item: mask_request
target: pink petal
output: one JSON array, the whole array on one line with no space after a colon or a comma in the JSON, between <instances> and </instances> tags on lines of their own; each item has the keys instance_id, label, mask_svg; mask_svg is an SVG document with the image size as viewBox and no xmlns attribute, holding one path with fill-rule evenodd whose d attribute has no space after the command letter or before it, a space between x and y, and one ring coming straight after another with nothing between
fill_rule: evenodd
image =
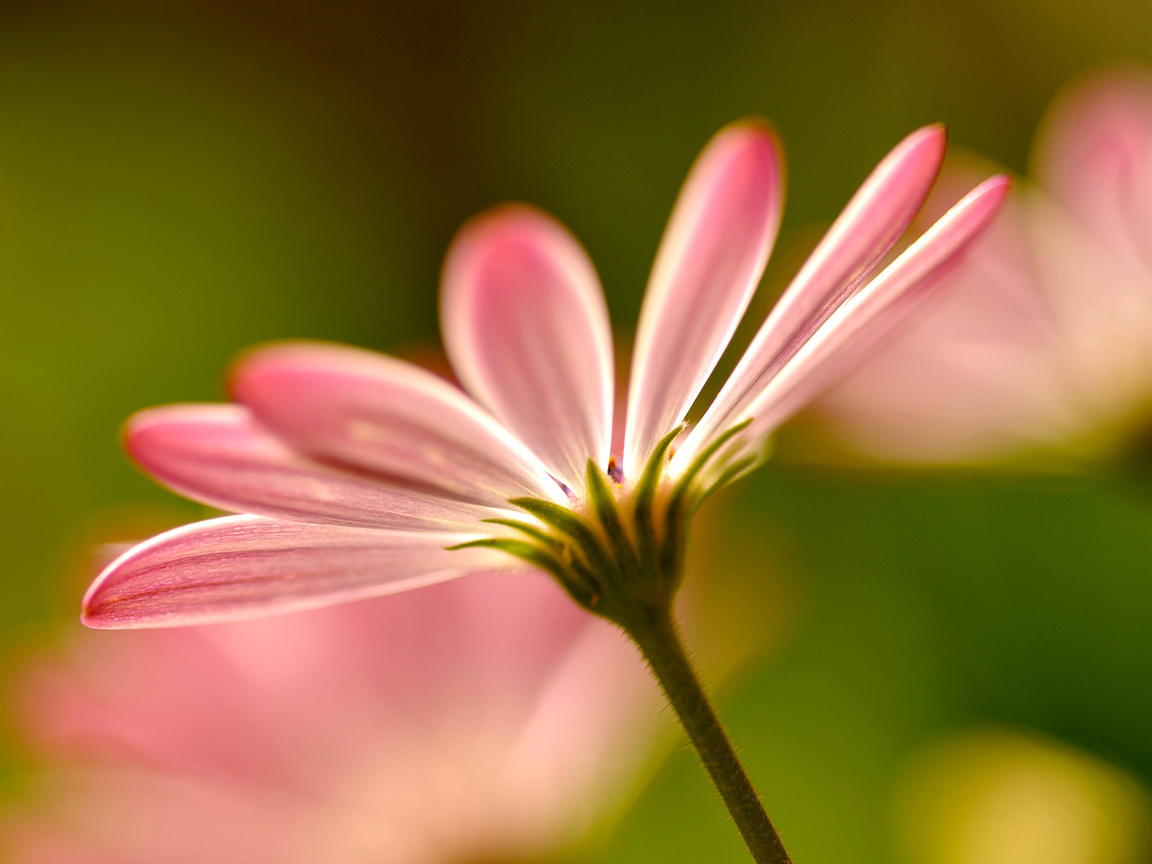
<instances>
[{"instance_id":1,"label":"pink petal","mask_svg":"<svg viewBox=\"0 0 1152 864\"><path fill-rule=\"evenodd\" d=\"M16 864L271 864L309 864L322 859L302 849L303 839L321 833L316 804L298 794L271 795L257 785L215 783L201 775L182 775L150 770L146 765L94 763L66 764L40 778L34 790L48 814L39 828L41 837L30 831L15 840L15 849L33 855L57 856L3 859ZM73 857L71 843L85 849L82 857ZM297 840L293 846L285 838Z\"/></svg>"},{"instance_id":2,"label":"pink petal","mask_svg":"<svg viewBox=\"0 0 1152 864\"><path fill-rule=\"evenodd\" d=\"M656 718L662 703L650 674L632 645L622 632L602 619L592 618L563 661L552 665L552 676L500 766L500 784L519 791L509 804L523 821L541 823L570 821L577 806L592 812L617 804L627 789L627 778L634 777L649 753L650 726L636 718ZM577 734L582 742L580 747L558 747L556 742L570 739Z\"/></svg>"},{"instance_id":3,"label":"pink petal","mask_svg":"<svg viewBox=\"0 0 1152 864\"><path fill-rule=\"evenodd\" d=\"M847 361L857 357L884 335L939 283L937 278L966 251L970 243L992 222L1012 185L1010 179L997 175L973 190L863 289L832 315L748 406L746 413L754 419L746 434L751 441L760 440L832 382Z\"/></svg>"},{"instance_id":4,"label":"pink petal","mask_svg":"<svg viewBox=\"0 0 1152 864\"><path fill-rule=\"evenodd\" d=\"M943 277L929 308L891 336L820 399L816 411L852 448L878 459L933 463L985 461L1074 437L1086 408L1080 393L1083 370L1076 369L1077 352L1069 339L1086 311L1047 286L1036 266L1043 261L1051 270L1064 269L1047 240L1034 246L1034 231L1057 207L1036 190L1021 190L1009 198L993 224L960 263ZM942 201L952 202L973 185L975 166L953 167L945 169L917 223L929 212L943 213ZM1086 256L1083 240L1070 251L1075 257ZM1110 293L1090 292L1092 300L1105 300Z\"/></svg>"},{"instance_id":5,"label":"pink petal","mask_svg":"<svg viewBox=\"0 0 1152 864\"><path fill-rule=\"evenodd\" d=\"M303 343L261 348L244 359L234 373L231 386L237 399L251 409L258 420L295 448L323 460L346 464L358 471L383 474L391 480L427 488L431 495L498 507L514 497L529 496L564 502L565 496L533 454L460 391L445 380L407 362L371 352L341 346Z\"/></svg>"},{"instance_id":6,"label":"pink petal","mask_svg":"<svg viewBox=\"0 0 1152 864\"><path fill-rule=\"evenodd\" d=\"M731 338L761 277L778 230L783 199L782 161L772 131L756 123L739 123L722 129L709 143L693 167L680 194L654 264L638 326L629 398L623 470L630 475L641 470L653 446L683 419Z\"/></svg>"},{"instance_id":7,"label":"pink petal","mask_svg":"<svg viewBox=\"0 0 1152 864\"><path fill-rule=\"evenodd\" d=\"M1097 75L1061 98L1051 110L1038 137L1038 178L1054 197L1096 232L1098 236L1133 265L1152 273L1152 76L1143 70L1127 69Z\"/></svg>"},{"instance_id":8,"label":"pink petal","mask_svg":"<svg viewBox=\"0 0 1152 864\"><path fill-rule=\"evenodd\" d=\"M520 205L502 207L471 220L460 231L447 255L442 280L441 316L446 352L463 385L536 453L550 472L574 490L581 487L588 458L605 465L609 454L614 375L611 337L605 301L594 269L579 244L564 227L543 212Z\"/></svg>"},{"instance_id":9,"label":"pink petal","mask_svg":"<svg viewBox=\"0 0 1152 864\"><path fill-rule=\"evenodd\" d=\"M908 136L877 166L818 245L767 318L724 387L693 432L692 440L704 441L733 424L799 347L843 304L861 288L869 272L893 246L922 205L939 170L946 144L945 130L940 126L927 126Z\"/></svg>"},{"instance_id":10,"label":"pink petal","mask_svg":"<svg viewBox=\"0 0 1152 864\"><path fill-rule=\"evenodd\" d=\"M229 516L180 527L140 544L113 562L90 587L83 604L83 623L96 628L133 628L215 622L297 610L401 591L461 576L482 569L506 569L517 564L503 553L475 548L450 551L446 547L473 539L476 535L423 532L399 532L272 520L255 516Z\"/></svg>"},{"instance_id":11,"label":"pink petal","mask_svg":"<svg viewBox=\"0 0 1152 864\"><path fill-rule=\"evenodd\" d=\"M208 627L77 636L67 658L38 663L18 689L22 731L37 758L62 766L64 773L38 771L28 815L47 836L69 837L124 862L197 864L323 862L446 862L541 859L574 840L625 796L650 756L660 696L635 649L617 628L578 609L549 576L484 572L406 594L294 615ZM61 842L58 863L80 861ZM10 822L0 826L0 848L8 848Z\"/></svg>"},{"instance_id":12,"label":"pink petal","mask_svg":"<svg viewBox=\"0 0 1152 864\"><path fill-rule=\"evenodd\" d=\"M369 475L362 475L317 463L288 448L256 422L247 408L237 405L190 405L155 408L137 414L128 423L125 443L133 458L148 472L176 492L219 509L294 520L393 529L455 531L476 530L481 519L510 516L510 512L431 496L421 491L383 484Z\"/></svg>"}]
</instances>

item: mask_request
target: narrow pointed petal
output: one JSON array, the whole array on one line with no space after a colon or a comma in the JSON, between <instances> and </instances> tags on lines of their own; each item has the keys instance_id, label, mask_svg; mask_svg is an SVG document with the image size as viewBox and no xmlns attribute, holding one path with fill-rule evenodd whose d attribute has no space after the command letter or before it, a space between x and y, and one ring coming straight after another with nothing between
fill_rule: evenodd
<instances>
[{"instance_id":1,"label":"narrow pointed petal","mask_svg":"<svg viewBox=\"0 0 1152 864\"><path fill-rule=\"evenodd\" d=\"M514 561L484 548L449 551L445 547L471 539L477 535L399 532L271 520L255 516L230 516L182 526L138 545L112 563L91 586L84 600L83 623L95 628L136 628L208 623L304 609L410 589L489 568L507 569Z\"/></svg>"},{"instance_id":2,"label":"narrow pointed petal","mask_svg":"<svg viewBox=\"0 0 1152 864\"><path fill-rule=\"evenodd\" d=\"M737 439L745 451L756 451L773 430L829 385L850 361L865 351L893 327L939 282L938 278L960 257L993 220L1011 188L1011 180L997 175L974 189L853 298L843 304L793 356L727 427L742 419L751 418L753 422ZM706 435L699 425L691 431L670 466L674 474L682 472L716 435Z\"/></svg>"},{"instance_id":3,"label":"narrow pointed petal","mask_svg":"<svg viewBox=\"0 0 1152 864\"><path fill-rule=\"evenodd\" d=\"M294 520L368 527L414 530L472 531L482 519L515 515L507 511L432 496L423 491L387 485L369 475L358 474L316 462L287 447L257 423L248 409L238 405L179 405L152 409L138 413L128 423L124 440L131 455L150 474L176 492L218 509Z\"/></svg>"},{"instance_id":4,"label":"narrow pointed petal","mask_svg":"<svg viewBox=\"0 0 1152 864\"><path fill-rule=\"evenodd\" d=\"M372 352L332 345L301 343L262 348L245 357L234 372L231 384L236 399L251 409L257 420L290 445L315 458L425 488L431 496L497 507L516 497L528 496L566 502L565 496L532 453L459 390L445 380L409 363Z\"/></svg>"},{"instance_id":5,"label":"narrow pointed petal","mask_svg":"<svg viewBox=\"0 0 1152 864\"><path fill-rule=\"evenodd\" d=\"M680 194L654 264L638 326L629 394L624 453L624 471L629 477L640 473L654 445L683 419L730 340L760 280L779 227L783 196L782 158L772 132L760 124L744 122L727 127L713 138L696 162Z\"/></svg>"},{"instance_id":6,"label":"narrow pointed petal","mask_svg":"<svg viewBox=\"0 0 1152 864\"><path fill-rule=\"evenodd\" d=\"M574 490L580 488L587 459L606 465L610 444L614 379L611 336L606 306L596 273L580 245L562 225L538 210L518 205L503 207L473 219L462 228L447 255L442 280L441 317L446 350L454 370L466 388L537 455L552 474Z\"/></svg>"},{"instance_id":7,"label":"narrow pointed petal","mask_svg":"<svg viewBox=\"0 0 1152 864\"><path fill-rule=\"evenodd\" d=\"M927 126L905 138L872 172L813 252L769 315L734 371L698 425L700 439L707 438L734 424L765 386L815 331L863 285L869 273L898 240L922 205L939 170L946 145L946 133L942 126Z\"/></svg>"},{"instance_id":8,"label":"narrow pointed petal","mask_svg":"<svg viewBox=\"0 0 1152 864\"><path fill-rule=\"evenodd\" d=\"M1090 440L1087 427L1147 387L1119 370L1139 370L1140 380L1147 381L1148 333L1152 331L1152 298L1143 282L1132 283L1120 261L1039 189L1025 187L1010 197L992 225L957 266L949 269L928 309L894 333L818 399L818 422L828 421L852 448L880 460L931 464L993 462L1023 451L1056 452L1069 442ZM972 187L968 169L946 173L932 195L943 201L956 199L955 189ZM1143 358L1143 362L1116 364L1117 357ZM1142 291L1144 302L1132 303ZM1130 328L1115 325L1128 320Z\"/></svg>"},{"instance_id":9,"label":"narrow pointed petal","mask_svg":"<svg viewBox=\"0 0 1152 864\"><path fill-rule=\"evenodd\" d=\"M928 294L951 263L955 262L994 219L1012 186L1008 177L998 176L989 179L968 194L860 292L841 307L797 353L746 410L754 419L746 434L750 441L759 441L831 383L844 364L864 352L912 310Z\"/></svg>"}]
</instances>

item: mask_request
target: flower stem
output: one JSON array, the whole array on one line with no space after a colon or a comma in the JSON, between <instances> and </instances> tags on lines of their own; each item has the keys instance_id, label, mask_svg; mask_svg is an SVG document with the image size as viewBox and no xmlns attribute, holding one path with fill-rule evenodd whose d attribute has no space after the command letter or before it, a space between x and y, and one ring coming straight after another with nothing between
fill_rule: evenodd
<instances>
[{"instance_id":1,"label":"flower stem","mask_svg":"<svg viewBox=\"0 0 1152 864\"><path fill-rule=\"evenodd\" d=\"M685 652L670 611L665 610L646 619L645 625L628 628L664 691L757 864L792 864Z\"/></svg>"}]
</instances>

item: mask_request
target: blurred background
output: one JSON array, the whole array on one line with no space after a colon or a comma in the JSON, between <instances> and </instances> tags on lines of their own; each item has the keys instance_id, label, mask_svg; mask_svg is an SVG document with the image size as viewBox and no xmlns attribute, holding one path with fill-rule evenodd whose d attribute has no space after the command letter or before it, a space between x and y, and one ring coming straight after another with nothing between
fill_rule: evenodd
<instances>
[{"instance_id":1,"label":"blurred background","mask_svg":"<svg viewBox=\"0 0 1152 864\"><path fill-rule=\"evenodd\" d=\"M1060 86L1097 65L1123 59L1152 64L1152 6L1143 0L944 0L502 3L415 0L300 2L5 2L0 9L0 531L0 648L10 669L75 623L96 542L146 535L204 514L141 476L120 453L117 428L132 411L158 403L223 399L223 372L237 352L259 340L320 337L397 353L437 344L436 296L440 259L455 230L472 213L506 199L528 200L559 216L581 239L599 269L617 331L632 332L651 260L679 185L698 150L723 123L754 113L775 123L788 156L788 198L782 237L762 290L778 290L801 259L791 250L832 219L873 165L912 128L945 120L953 143L1025 173L1035 126ZM1127 861L1147 834L1152 763L1152 492L1140 470L1110 463L1059 473L826 467L780 457L726 495L723 518L710 525L729 552L703 580L724 580L723 567L762 573L768 648L722 691L721 712L797 862L968 862L948 833L966 818L1002 828L1010 853L983 861ZM613 829L580 859L591 862L744 861L738 838L690 752L678 745ZM1010 849L1023 813L1050 827L1079 817L1093 841L1058 843L1059 855ZM9 734L0 761L15 795L29 756Z\"/></svg>"}]
</instances>

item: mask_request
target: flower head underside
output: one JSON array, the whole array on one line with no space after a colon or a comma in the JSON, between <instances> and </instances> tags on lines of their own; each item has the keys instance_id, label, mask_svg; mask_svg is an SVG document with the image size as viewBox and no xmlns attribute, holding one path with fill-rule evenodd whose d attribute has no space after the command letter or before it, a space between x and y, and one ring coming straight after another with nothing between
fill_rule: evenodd
<instances>
[{"instance_id":1,"label":"flower head underside","mask_svg":"<svg viewBox=\"0 0 1152 864\"><path fill-rule=\"evenodd\" d=\"M230 382L235 404L171 406L143 411L128 423L127 448L144 469L178 493L235 514L184 526L140 544L106 568L85 597L85 622L98 627L156 626L235 618L394 592L484 569L530 567L548 570L584 605L618 621L636 597L671 596L679 582L681 550L690 514L703 497L756 465L773 430L824 387L846 360L880 337L934 286L935 279L991 221L1010 185L1003 176L984 181L886 267L880 264L916 215L939 169L946 142L942 127L928 126L907 137L874 170L798 273L701 419L689 428L684 420L735 331L763 272L779 226L783 195L783 168L776 137L760 122L741 122L720 130L697 159L677 200L652 270L636 335L622 452L612 453L613 351L606 304L593 266L575 238L552 217L523 205L503 206L467 222L450 249L443 271L441 314L446 353L465 391L410 363L365 351L313 342L257 348L239 361Z\"/></svg>"}]
</instances>

